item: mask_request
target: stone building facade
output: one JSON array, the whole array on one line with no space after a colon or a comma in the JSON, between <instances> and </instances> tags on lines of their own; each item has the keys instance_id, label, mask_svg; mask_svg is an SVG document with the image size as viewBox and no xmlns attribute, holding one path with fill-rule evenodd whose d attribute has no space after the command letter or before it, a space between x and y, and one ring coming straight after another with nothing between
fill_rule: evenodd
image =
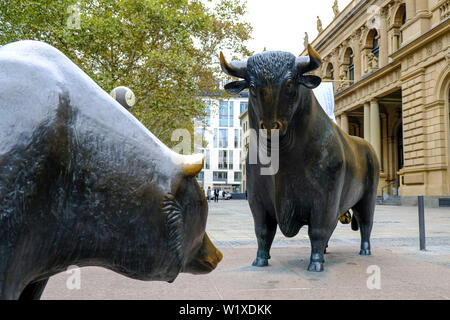
<instances>
[{"instance_id":1,"label":"stone building facade","mask_svg":"<svg viewBox=\"0 0 450 320\"><path fill-rule=\"evenodd\" d=\"M379 194L399 195L403 201L408 201L408 197L420 195L428 196L428 201L437 202L439 198L450 195L450 48L450 0L354 0L336 16L311 44L321 56L324 63L315 73L327 81L333 81L335 93L335 114L338 125L350 134L362 137L371 143L379 156L381 167Z\"/></svg>"}]
</instances>

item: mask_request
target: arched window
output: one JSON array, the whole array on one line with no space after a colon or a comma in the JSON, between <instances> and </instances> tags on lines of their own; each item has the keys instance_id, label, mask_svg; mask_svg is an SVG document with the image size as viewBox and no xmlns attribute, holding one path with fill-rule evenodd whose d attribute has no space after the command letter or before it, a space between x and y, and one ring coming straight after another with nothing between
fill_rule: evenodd
<instances>
[{"instance_id":1,"label":"arched window","mask_svg":"<svg viewBox=\"0 0 450 320\"><path fill-rule=\"evenodd\" d=\"M350 84L352 84L355 78L354 75L354 58L353 51L350 47L346 49L344 57L343 65L346 72L346 77L350 82Z\"/></svg>"},{"instance_id":2,"label":"arched window","mask_svg":"<svg viewBox=\"0 0 450 320\"><path fill-rule=\"evenodd\" d=\"M348 75L348 79L353 83L354 79L354 68L353 53L352 53L349 59Z\"/></svg>"},{"instance_id":3,"label":"arched window","mask_svg":"<svg viewBox=\"0 0 450 320\"><path fill-rule=\"evenodd\" d=\"M393 52L397 50L401 45L404 41L403 36L402 26L406 23L407 17L406 12L406 8L405 4L401 4L398 8L394 16L392 28L393 32L393 41L392 46Z\"/></svg>"},{"instance_id":4,"label":"arched window","mask_svg":"<svg viewBox=\"0 0 450 320\"><path fill-rule=\"evenodd\" d=\"M378 36L378 32L375 30L372 35L372 52L378 59L379 57L379 47Z\"/></svg>"},{"instance_id":5,"label":"arched window","mask_svg":"<svg viewBox=\"0 0 450 320\"><path fill-rule=\"evenodd\" d=\"M334 80L334 68L332 63L329 63L327 66L326 73L325 78L326 76L326 79Z\"/></svg>"}]
</instances>

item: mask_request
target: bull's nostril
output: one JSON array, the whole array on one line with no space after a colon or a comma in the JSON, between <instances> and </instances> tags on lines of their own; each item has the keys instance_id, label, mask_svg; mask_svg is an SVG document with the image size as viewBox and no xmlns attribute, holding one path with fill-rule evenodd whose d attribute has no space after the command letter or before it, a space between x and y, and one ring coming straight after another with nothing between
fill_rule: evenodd
<instances>
[{"instance_id":1,"label":"bull's nostril","mask_svg":"<svg viewBox=\"0 0 450 320\"><path fill-rule=\"evenodd\" d=\"M272 124L272 129L281 129L282 125L281 122L277 121Z\"/></svg>"}]
</instances>

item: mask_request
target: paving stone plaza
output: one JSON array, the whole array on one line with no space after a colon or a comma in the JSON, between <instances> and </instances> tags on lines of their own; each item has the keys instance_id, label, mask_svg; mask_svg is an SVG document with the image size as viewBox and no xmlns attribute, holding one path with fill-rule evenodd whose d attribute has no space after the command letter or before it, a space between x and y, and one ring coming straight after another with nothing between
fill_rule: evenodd
<instances>
[{"instance_id":1,"label":"paving stone plaza","mask_svg":"<svg viewBox=\"0 0 450 320\"><path fill-rule=\"evenodd\" d=\"M67 289L71 274L63 273L51 277L41 299L194 299L198 300L245 299L392 299L450 299L450 208L425 208L426 242L426 251L419 251L418 207L377 206L372 235L372 256L359 256L359 232L352 231L349 225L338 224L329 244L328 252L325 256L325 272L315 273L306 271L309 262L310 246L306 227L301 229L298 235L292 238L286 238L278 231L273 244L269 266L265 268L252 267L251 263L256 255L256 239L253 229L253 220L246 200L229 200L209 203L209 213L207 231L214 244L222 251L224 258L215 271L203 276L180 274L174 283L158 282L145 282L130 279L102 268L88 267L80 269L80 288ZM379 275L378 282L373 280L375 275Z\"/></svg>"}]
</instances>

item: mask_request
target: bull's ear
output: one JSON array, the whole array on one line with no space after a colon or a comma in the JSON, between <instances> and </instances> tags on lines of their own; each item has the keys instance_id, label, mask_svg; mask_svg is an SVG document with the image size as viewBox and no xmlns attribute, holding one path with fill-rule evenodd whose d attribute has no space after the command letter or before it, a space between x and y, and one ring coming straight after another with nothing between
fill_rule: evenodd
<instances>
[{"instance_id":1,"label":"bull's ear","mask_svg":"<svg viewBox=\"0 0 450 320\"><path fill-rule=\"evenodd\" d=\"M243 90L249 87L246 80L241 80L243 81L236 81L226 84L225 87L224 87L227 92L234 95L239 93Z\"/></svg>"},{"instance_id":2,"label":"bull's ear","mask_svg":"<svg viewBox=\"0 0 450 320\"><path fill-rule=\"evenodd\" d=\"M322 81L320 77L312 75L303 75L299 77L299 83L305 86L310 89L313 89L317 87L321 84L321 80Z\"/></svg>"}]
</instances>

